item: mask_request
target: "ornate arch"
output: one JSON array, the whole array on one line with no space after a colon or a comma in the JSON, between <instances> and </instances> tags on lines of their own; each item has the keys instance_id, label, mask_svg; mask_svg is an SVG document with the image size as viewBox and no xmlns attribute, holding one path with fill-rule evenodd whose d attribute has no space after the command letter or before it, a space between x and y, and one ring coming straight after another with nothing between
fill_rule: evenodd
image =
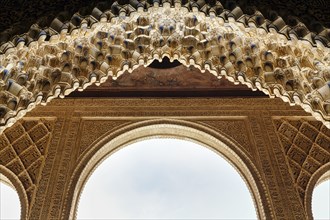
<instances>
[{"instance_id":1,"label":"ornate arch","mask_svg":"<svg viewBox=\"0 0 330 220\"><path fill-rule=\"evenodd\" d=\"M94 9L91 16L82 17L75 14L67 24L55 19L47 30L42 30L35 24L27 34L13 38L13 40L1 45L0 66L1 89L0 94L0 132L13 124L39 103L45 105L52 99L59 96L63 98L75 90L83 91L86 87L94 83L99 84L103 82L109 77L115 79L125 71L131 71L140 66L147 66L154 60L160 60L164 57L168 57L172 60L177 59L184 65L198 67L202 72L206 70L219 77L225 77L236 84L240 83L245 84L253 90L260 90L272 97L279 97L292 105L299 105L330 128L330 50L326 36L309 34L301 23L291 30L279 16L275 16L274 21L270 23L257 11L252 15L246 15L238 6L228 11L219 2L171 1L155 2L133 1L127 2L120 1L112 3L111 9L102 12L99 8Z\"/></svg>"},{"instance_id":2,"label":"ornate arch","mask_svg":"<svg viewBox=\"0 0 330 220\"><path fill-rule=\"evenodd\" d=\"M329 162L318 169L312 176L309 181L306 189L305 200L305 208L309 219L313 219L312 206L312 198L315 187L322 183L322 182L327 180L330 179L330 162Z\"/></svg>"},{"instance_id":3,"label":"ornate arch","mask_svg":"<svg viewBox=\"0 0 330 220\"><path fill-rule=\"evenodd\" d=\"M0 174L4 175L5 179L6 178L4 182L13 188L18 194L20 202L21 208L21 219L28 219L28 215L29 205L28 198L26 194L26 192L23 185L19 179L14 173L4 166L2 165L0 165ZM1 178L0 181L1 183Z\"/></svg>"},{"instance_id":4,"label":"ornate arch","mask_svg":"<svg viewBox=\"0 0 330 220\"><path fill-rule=\"evenodd\" d=\"M267 198L268 193L258 171L254 165L251 159L232 142L221 134L201 125L190 122L179 120L170 120L156 119L136 123L122 128L114 132L106 134L82 157L73 173L68 192L66 209L63 213L70 218L75 218L80 196L84 186L93 172L105 159L118 150L137 141L148 138L157 137L166 137L184 139L198 143L207 147L224 157L238 172L247 185L253 198L257 213L260 219L269 218L273 216L272 209Z\"/></svg>"}]
</instances>

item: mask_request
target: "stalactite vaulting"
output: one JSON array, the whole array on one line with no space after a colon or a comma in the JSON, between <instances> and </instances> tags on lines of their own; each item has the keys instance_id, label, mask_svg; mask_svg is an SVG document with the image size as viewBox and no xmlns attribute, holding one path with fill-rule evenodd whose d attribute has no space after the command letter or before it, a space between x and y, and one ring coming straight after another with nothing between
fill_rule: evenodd
<instances>
[{"instance_id":1,"label":"stalactite vaulting","mask_svg":"<svg viewBox=\"0 0 330 220\"><path fill-rule=\"evenodd\" d=\"M330 52L328 42L318 35L306 35L304 39L299 39L280 17L272 23L267 22L259 11L252 15L245 15L239 7L229 11L224 9L220 2L209 4L191 1L184 4L180 2L175 3L165 2L160 4L156 1L152 4L145 2L132 1L128 4L122 4L118 1L112 4L111 9L105 11L95 8L90 16L83 17L75 13L70 22L62 23L59 19L55 19L48 29L40 29L37 25L33 25L28 33L14 38L0 46L0 121L1 131L13 124L27 112L39 104L45 104L55 97L63 98L76 89L82 91L93 83L100 84L110 77L115 79L127 70L130 72L141 65L147 66L154 60L161 60L165 57L179 60L183 65L198 67L203 73L206 69L219 78L223 76L236 84L241 83L245 84L253 90L260 90L272 97L279 97L293 105L300 105L330 129Z\"/></svg>"}]
</instances>

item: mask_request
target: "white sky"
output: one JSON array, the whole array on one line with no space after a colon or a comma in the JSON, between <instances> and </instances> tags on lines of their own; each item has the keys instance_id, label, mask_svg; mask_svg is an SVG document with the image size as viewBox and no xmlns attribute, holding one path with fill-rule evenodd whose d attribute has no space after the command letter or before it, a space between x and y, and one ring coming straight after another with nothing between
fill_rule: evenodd
<instances>
[{"instance_id":1,"label":"white sky","mask_svg":"<svg viewBox=\"0 0 330 220\"><path fill-rule=\"evenodd\" d=\"M3 220L11 219L15 219L15 220L20 218L20 203L18 195L16 191L12 188L5 184L0 181L0 219Z\"/></svg>"},{"instance_id":2,"label":"white sky","mask_svg":"<svg viewBox=\"0 0 330 220\"><path fill-rule=\"evenodd\" d=\"M194 219L256 219L256 214L251 197L245 184L236 171L221 157L209 149L187 141L168 139L152 139L133 144L115 153L102 163L89 179L81 196L78 212L78 219L136 219L157 218ZM12 188L0 182L0 220L19 219L20 215L20 207L18 195ZM330 180L319 185L313 192L312 208L315 219L330 219Z\"/></svg>"},{"instance_id":3,"label":"white sky","mask_svg":"<svg viewBox=\"0 0 330 220\"><path fill-rule=\"evenodd\" d=\"M313 192L312 203L312 209L314 220L324 219L329 220L330 218L330 180L328 180L323 182L315 188Z\"/></svg>"},{"instance_id":4,"label":"white sky","mask_svg":"<svg viewBox=\"0 0 330 220\"><path fill-rule=\"evenodd\" d=\"M230 164L214 152L206 148L188 141L169 139L152 139L133 144L113 154L98 167L87 183L81 197L78 210L78 219L101 219L122 218L127 219L148 218L157 219L161 218L190 219L256 219L256 213L251 196L245 184L239 175Z\"/></svg>"}]
</instances>

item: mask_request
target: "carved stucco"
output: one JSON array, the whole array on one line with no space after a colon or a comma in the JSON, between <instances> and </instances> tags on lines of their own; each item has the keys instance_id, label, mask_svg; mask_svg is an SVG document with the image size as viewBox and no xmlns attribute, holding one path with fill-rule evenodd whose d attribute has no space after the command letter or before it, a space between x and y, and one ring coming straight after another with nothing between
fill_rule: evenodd
<instances>
[{"instance_id":1,"label":"carved stucco","mask_svg":"<svg viewBox=\"0 0 330 220\"><path fill-rule=\"evenodd\" d=\"M283 118L279 120L273 120L277 130L277 134L282 146L287 159L288 166L290 167L290 172L295 184L296 188L299 193L301 201L305 206L306 197L311 195L306 195L306 189L313 174L323 166L330 162L330 130L317 121L296 119L297 120Z\"/></svg>"},{"instance_id":2,"label":"carved stucco","mask_svg":"<svg viewBox=\"0 0 330 220\"><path fill-rule=\"evenodd\" d=\"M238 98L217 98L205 99L201 98L179 99L139 99L135 98L123 99L69 99L57 100L44 107L39 107L34 111L30 112L27 119L37 117L56 117L49 148L39 182L34 195L34 202L28 212L29 219L68 219L69 213L74 213L72 209L73 194L81 192L82 188L74 188L81 184L78 180L84 168L90 173L94 166L86 167L93 155L115 137L140 127L141 128L148 125L163 124L189 125L196 129L201 129L211 135L216 136L227 144L229 148L239 155L245 155L243 161L251 163L259 173L259 177L252 175L257 184L263 185L265 191L260 194L265 214L271 218L296 219L308 219L308 203L304 203L301 194L303 190L307 199L312 194L300 184L305 183L304 176L307 172L312 176L323 168L311 169L306 164L311 156L314 161L323 161L329 158L325 146L321 140L329 140L329 130L322 123L315 121L302 110L296 107L291 107L277 99L257 98L242 99ZM304 147L304 140L316 136L313 146L321 149L317 155L311 150L302 163L298 178L293 177L293 169L288 161L297 159L291 151L300 152ZM290 149L285 150L282 142L288 139L290 130L294 136ZM20 126L15 126L11 128L20 131ZM109 155L103 152L102 157ZM123 143L128 144L124 137Z\"/></svg>"},{"instance_id":3,"label":"carved stucco","mask_svg":"<svg viewBox=\"0 0 330 220\"><path fill-rule=\"evenodd\" d=\"M161 8L157 3L143 11L143 4L137 4L135 9L131 4L123 5L115 2L113 6L118 12L118 16L109 11L103 12L95 9L93 15L80 20L78 26L65 25L59 20L54 20L49 31L56 31L47 39L47 32L40 33L35 41L27 43L24 39L18 38L16 43L8 42L1 46L2 53L0 57L2 82L1 93L1 127L3 131L39 103L45 104L57 96L64 97L77 89L81 91L93 83L99 84L105 81L109 76L115 79L126 70L130 72L142 65L146 66L156 59L161 60L165 55L172 60L177 58L184 66L195 66L203 72L207 70L219 77L224 76L236 84L241 83L245 84L253 90L260 90L272 97L279 97L293 105L300 105L328 127L330 126L330 93L329 74L330 50L323 41L316 38L308 43L290 34L286 36L277 32L286 28L281 19L275 21L274 26L266 29L259 27L254 19L246 15L239 9L226 16L218 16L218 8L223 6L219 2L212 6L205 4L207 11L192 2L189 8L176 2L171 8L171 3L164 2Z\"/></svg>"},{"instance_id":4,"label":"carved stucco","mask_svg":"<svg viewBox=\"0 0 330 220\"><path fill-rule=\"evenodd\" d=\"M55 100L49 105L37 108L1 135L4 144L0 150L1 165L12 172L23 188L23 194L33 193L26 197L27 210L26 215L31 219L68 219L69 213L74 213L72 204L75 200L72 194L80 194L82 183L78 181L84 168L88 174L95 168L86 166L97 152L115 137L127 134L132 130L150 125L156 125L153 129L157 130L158 125L168 124L191 127L218 138L237 154L246 166L254 168L258 175L253 174L252 177L261 191L260 197L266 217L281 219L308 219L311 211L309 210L312 190L319 177L326 171L329 164L329 130L320 122L316 121L298 107L289 106L278 99L258 98L212 98L208 99L198 98L163 99L139 98L92 99L71 99ZM9 160L10 154L2 154L10 148L16 154L22 148L15 144L24 137L28 137L29 147L13 158ZM31 149L39 149L38 146L46 146L38 154L39 158L22 157ZM18 160L24 170L18 171L11 165ZM31 168L42 158L42 166L36 168L36 172L31 172ZM26 187L22 174L28 174L30 186ZM128 143L129 137L123 138L118 147L122 147ZM172 137L180 137L179 133L170 129ZM196 141L200 141L209 146L207 141L197 137ZM38 174L38 178L31 178L29 172ZM103 151L102 158L110 155ZM139 138L149 137L147 133Z\"/></svg>"},{"instance_id":5,"label":"carved stucco","mask_svg":"<svg viewBox=\"0 0 330 220\"><path fill-rule=\"evenodd\" d=\"M240 11L252 17L267 28L269 25L278 26L276 20L281 19L288 25L288 31L296 34L300 39L309 36L318 35L326 41L329 41L330 36L328 36L330 24L330 7L325 0L308 0L304 1L290 0L283 1L281 0L267 0L263 1L259 0L226 0L214 1L210 0L200 1L164 1L160 0L159 3L170 2L180 2L188 8L194 6L205 11L219 2L221 3L222 7L218 7L218 10L225 15L235 16ZM46 0L24 0L12 1L8 0L2 2L2 9L0 15L2 21L0 25L0 44L9 40L16 36L26 33L29 29L36 30L36 26L47 29L56 18L63 23L71 23L76 26L79 19L82 20L87 16L91 14L98 19L98 11L104 12L112 9L112 4L116 1L110 1L92 0L88 1L84 0L76 0L72 1L56 0L50 2ZM114 15L118 15L119 12L118 7L132 3L132 8L136 8L138 5L136 1L120 0L115 7L111 10ZM145 8L152 6L154 1L143 1L138 1ZM33 39L36 35L30 34L29 37ZM75 13L74 19L71 19Z\"/></svg>"},{"instance_id":6,"label":"carved stucco","mask_svg":"<svg viewBox=\"0 0 330 220\"><path fill-rule=\"evenodd\" d=\"M113 132L108 132L108 136L101 141L90 148L90 152L86 154L78 163L73 175L69 196L72 198L70 212L70 218L74 218L76 214L79 198L87 179L102 161L114 152L127 145L146 138L157 137L182 138L197 142L208 147L224 156L238 171L247 185L253 197L257 210L257 214L260 219L270 218L274 215L268 211L269 205L261 194L265 193L264 185L260 177L251 160L242 152L231 143L231 141L223 137L221 138L221 133L214 133L204 127L194 123L181 120L169 119L153 119L134 123L130 126L126 126Z\"/></svg>"},{"instance_id":7,"label":"carved stucco","mask_svg":"<svg viewBox=\"0 0 330 220\"><path fill-rule=\"evenodd\" d=\"M25 219L28 213L28 208L32 205L41 175L41 171L45 162L45 157L46 157L52 130L54 124L54 120L47 118L42 119L26 118L27 119L21 120L5 132L0 137L0 166L4 166L9 170L8 172L16 177L14 185L23 185L26 197L26 201L21 199L22 211L22 218ZM22 198L22 193L17 189L20 194L20 198Z\"/></svg>"},{"instance_id":8,"label":"carved stucco","mask_svg":"<svg viewBox=\"0 0 330 220\"><path fill-rule=\"evenodd\" d=\"M234 119L228 120L222 119L224 120L215 120L197 121L202 124L210 126L210 127L220 131L225 134L232 138L233 141L237 141L242 147L243 150L244 148L245 153L251 157L253 157L253 153L252 148L251 150L253 144L250 139L250 135L248 125L247 118L236 118Z\"/></svg>"},{"instance_id":9,"label":"carved stucco","mask_svg":"<svg viewBox=\"0 0 330 220\"><path fill-rule=\"evenodd\" d=\"M77 145L79 146L80 150L79 154L83 155L83 154L88 148L92 146L93 142L95 142L98 138L102 138L102 136L110 131L112 131L117 129L124 125L132 123L129 121L121 120L115 121L117 120L106 120L102 119L98 120L93 119L87 120L89 119L85 119L80 123L81 129L81 133L79 134L80 138ZM95 132L90 132L93 131Z\"/></svg>"}]
</instances>

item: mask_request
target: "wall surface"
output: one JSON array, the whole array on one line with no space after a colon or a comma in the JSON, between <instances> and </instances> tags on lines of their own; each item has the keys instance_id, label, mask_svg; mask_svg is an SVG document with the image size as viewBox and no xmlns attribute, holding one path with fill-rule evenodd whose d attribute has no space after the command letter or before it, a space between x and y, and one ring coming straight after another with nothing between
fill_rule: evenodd
<instances>
[{"instance_id":1,"label":"wall surface","mask_svg":"<svg viewBox=\"0 0 330 220\"><path fill-rule=\"evenodd\" d=\"M73 190L78 183L78 179L82 168L105 141L117 133L125 133L138 124L166 123L181 124L190 123L196 127L200 127L211 134L216 133L238 148L234 151L239 155L245 155L244 161L250 161L247 167L255 167L256 171L261 176L254 176L259 188L265 214L266 218L281 219L308 219L310 205L305 202L311 196L311 192L305 193L309 183L315 173L330 162L330 130L307 114L299 107L292 107L278 99L258 98L158 98L109 98L99 99L84 98L68 99L63 100L57 99L45 107L39 106L14 125L5 131L0 137L0 165L5 167L17 176L15 185L21 184L24 188L26 199L20 199L26 204L25 217L31 219L68 219L73 207L74 194Z\"/></svg>"}]
</instances>

